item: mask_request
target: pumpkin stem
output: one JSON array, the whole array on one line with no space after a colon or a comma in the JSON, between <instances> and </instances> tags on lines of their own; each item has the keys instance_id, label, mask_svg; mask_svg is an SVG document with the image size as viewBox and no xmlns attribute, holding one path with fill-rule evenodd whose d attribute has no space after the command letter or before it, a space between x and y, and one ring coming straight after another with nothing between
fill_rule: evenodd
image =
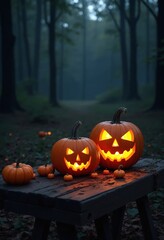
<instances>
[{"instance_id":1,"label":"pumpkin stem","mask_svg":"<svg viewBox=\"0 0 164 240\"><path fill-rule=\"evenodd\" d=\"M118 170L119 170L123 169L123 165L119 165Z\"/></svg>"},{"instance_id":2,"label":"pumpkin stem","mask_svg":"<svg viewBox=\"0 0 164 240\"><path fill-rule=\"evenodd\" d=\"M120 117L122 113L126 113L127 111L128 110L124 107L120 107L115 113L113 116L112 124L116 124L114 123L118 124L122 123L120 121Z\"/></svg>"},{"instance_id":3,"label":"pumpkin stem","mask_svg":"<svg viewBox=\"0 0 164 240\"><path fill-rule=\"evenodd\" d=\"M72 129L72 134L71 139L77 139L80 137L77 137L77 130L80 126L82 123L81 121L76 121Z\"/></svg>"},{"instance_id":4,"label":"pumpkin stem","mask_svg":"<svg viewBox=\"0 0 164 240\"><path fill-rule=\"evenodd\" d=\"M16 163L15 167L18 168L19 168L19 164L20 162L18 158L16 161Z\"/></svg>"}]
</instances>

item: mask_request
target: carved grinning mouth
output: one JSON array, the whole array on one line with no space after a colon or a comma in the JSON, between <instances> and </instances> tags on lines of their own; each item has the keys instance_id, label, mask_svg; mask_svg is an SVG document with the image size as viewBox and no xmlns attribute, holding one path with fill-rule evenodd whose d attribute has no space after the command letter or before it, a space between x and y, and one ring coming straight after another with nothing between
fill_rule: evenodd
<instances>
[{"instance_id":1,"label":"carved grinning mouth","mask_svg":"<svg viewBox=\"0 0 164 240\"><path fill-rule=\"evenodd\" d=\"M120 153L117 151L113 154L109 151L106 152L104 151L98 146L100 153L105 161L106 160L108 159L113 162L115 159L118 163L119 162L124 159L126 161L128 161L131 156L135 153L136 149L136 145L134 143L133 149L132 147L129 151L125 150L124 151L123 153Z\"/></svg>"},{"instance_id":2,"label":"carved grinning mouth","mask_svg":"<svg viewBox=\"0 0 164 240\"><path fill-rule=\"evenodd\" d=\"M76 162L73 164L71 164L65 157L64 160L66 165L69 170L70 168L74 171L78 171L78 170L82 171L84 169L88 169L89 165L90 167L91 161L91 156L88 161L87 160L86 164L82 163L80 164L77 162Z\"/></svg>"}]
</instances>

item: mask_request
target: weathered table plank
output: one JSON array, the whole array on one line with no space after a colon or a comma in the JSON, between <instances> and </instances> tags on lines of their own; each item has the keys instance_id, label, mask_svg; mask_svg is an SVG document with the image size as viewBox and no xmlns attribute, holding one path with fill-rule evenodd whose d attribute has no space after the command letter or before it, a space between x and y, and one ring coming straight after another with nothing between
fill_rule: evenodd
<instances>
[{"instance_id":1,"label":"weathered table plank","mask_svg":"<svg viewBox=\"0 0 164 240\"><path fill-rule=\"evenodd\" d=\"M64 239L64 234L62 238L62 228L63 224L68 226L68 232L70 236L72 231L72 238L76 239L75 233L73 225L84 225L88 222L95 220L98 233L101 240L112 239L111 232L109 230L108 215L112 213L112 221L114 225L118 224L121 231L121 229L125 206L128 202L135 201L141 214L141 218L144 231L146 237L152 239L155 235L152 222L151 215L145 204L147 194L161 187L164 187L164 160L141 159L138 163L128 170L126 170L125 179L117 180L113 178L113 172L109 175L103 175L100 168L98 178L93 179L89 176L77 177L71 182L64 182L63 177L64 176L58 175L53 179L50 180L46 178L38 176L28 184L23 186L11 186L6 184L0 175L0 208L3 208L7 211L11 211L23 214L33 215L36 219L34 227L33 236L35 236L39 230L40 227L45 223L45 227L39 232L40 236L40 240L46 239L50 221L54 220L58 222L58 229L62 239ZM119 238L120 231L113 228L112 233L115 239ZM118 223L118 214L122 216ZM148 230L147 231L145 223L149 225Z\"/></svg>"},{"instance_id":2,"label":"weathered table plank","mask_svg":"<svg viewBox=\"0 0 164 240\"><path fill-rule=\"evenodd\" d=\"M3 189L5 193L5 198L12 198L13 200L20 201L26 203L33 203L41 205L54 206L57 208L68 209L71 207L72 211L84 211L92 206L92 200L95 204L97 198L101 203L101 199L110 197L110 195L114 196L113 191L120 195L120 191L122 192L126 191L129 196L134 195L133 190L136 194L136 191L133 186L135 183L136 187L139 185L141 180L143 179L145 183L148 192L153 189L153 176L146 173L134 172L127 172L125 179L121 180L116 180L111 185L111 176L105 176L100 174L98 179L94 179L82 178L84 180L77 183L66 183L68 184L63 183L59 186L51 183L51 185L43 188L44 189L40 190L40 186L38 186L38 190L33 187L30 193L30 185L36 184L38 183L34 182L27 186L22 187L8 186L6 192L5 190L6 188L5 184L3 185ZM42 177L39 181L45 181ZM146 193L144 188L142 192ZM148 178L146 182L145 178Z\"/></svg>"}]
</instances>

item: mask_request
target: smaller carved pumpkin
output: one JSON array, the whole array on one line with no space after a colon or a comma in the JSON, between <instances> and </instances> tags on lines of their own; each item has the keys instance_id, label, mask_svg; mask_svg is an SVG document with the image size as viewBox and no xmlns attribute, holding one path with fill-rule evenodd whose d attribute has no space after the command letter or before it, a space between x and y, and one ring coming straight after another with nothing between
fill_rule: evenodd
<instances>
[{"instance_id":1,"label":"smaller carved pumpkin","mask_svg":"<svg viewBox=\"0 0 164 240\"><path fill-rule=\"evenodd\" d=\"M22 163L13 163L13 164L5 166L2 171L2 176L5 182L9 184L17 185L21 185L25 184L29 182L33 179L33 168L29 165Z\"/></svg>"},{"instance_id":2,"label":"smaller carved pumpkin","mask_svg":"<svg viewBox=\"0 0 164 240\"><path fill-rule=\"evenodd\" d=\"M81 123L80 121L77 121L74 126L72 130L72 134L71 138L65 138L61 139L54 144L51 153L51 160L55 169L59 171L60 173L64 174L68 173L74 176L84 175L88 174L92 172L96 169L99 164L99 153L96 144L91 139L83 137L78 137L77 134L77 130Z\"/></svg>"}]
</instances>

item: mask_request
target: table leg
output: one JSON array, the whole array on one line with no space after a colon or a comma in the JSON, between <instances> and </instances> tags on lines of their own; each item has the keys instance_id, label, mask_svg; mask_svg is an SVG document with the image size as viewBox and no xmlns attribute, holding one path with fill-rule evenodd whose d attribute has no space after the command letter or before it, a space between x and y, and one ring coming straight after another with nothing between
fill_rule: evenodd
<instances>
[{"instance_id":1,"label":"table leg","mask_svg":"<svg viewBox=\"0 0 164 240\"><path fill-rule=\"evenodd\" d=\"M146 196L145 196L141 198L136 200L137 205L139 212L142 226L145 239L146 240L155 240L157 239L157 235L153 224L153 221L149 205L148 197Z\"/></svg>"},{"instance_id":2,"label":"table leg","mask_svg":"<svg viewBox=\"0 0 164 240\"><path fill-rule=\"evenodd\" d=\"M49 229L50 223L51 221L46 220L38 218L35 218L34 228L33 229L32 236L32 240L47 240L48 236Z\"/></svg>"},{"instance_id":3,"label":"table leg","mask_svg":"<svg viewBox=\"0 0 164 240\"><path fill-rule=\"evenodd\" d=\"M64 223L58 222L56 222L57 228L57 232L60 240L78 240L76 228L74 225Z\"/></svg>"},{"instance_id":4,"label":"table leg","mask_svg":"<svg viewBox=\"0 0 164 240\"><path fill-rule=\"evenodd\" d=\"M0 209L3 209L3 202L0 198Z\"/></svg>"},{"instance_id":5,"label":"table leg","mask_svg":"<svg viewBox=\"0 0 164 240\"><path fill-rule=\"evenodd\" d=\"M116 240L120 240L121 238L121 233L123 220L126 207L127 206L122 206L124 207L121 207L112 212L111 218L112 224L112 228L113 238Z\"/></svg>"},{"instance_id":6,"label":"table leg","mask_svg":"<svg viewBox=\"0 0 164 240\"><path fill-rule=\"evenodd\" d=\"M110 216L106 215L100 218L95 220L95 225L98 237L99 240L112 240L113 238L112 233L112 229L109 217Z\"/></svg>"}]
</instances>

